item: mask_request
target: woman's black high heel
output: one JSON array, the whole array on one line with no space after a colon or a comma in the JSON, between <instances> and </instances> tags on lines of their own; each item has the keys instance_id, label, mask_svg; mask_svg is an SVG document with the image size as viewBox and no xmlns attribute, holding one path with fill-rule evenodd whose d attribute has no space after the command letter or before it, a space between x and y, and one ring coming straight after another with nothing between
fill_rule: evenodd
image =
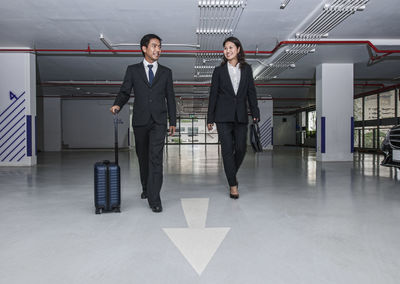
<instances>
[{"instance_id":1,"label":"woman's black high heel","mask_svg":"<svg viewBox=\"0 0 400 284\"><path fill-rule=\"evenodd\" d=\"M235 194L232 194L230 191L230 196L229 194L230 198L234 199L238 199L239 197L239 193Z\"/></svg>"}]
</instances>

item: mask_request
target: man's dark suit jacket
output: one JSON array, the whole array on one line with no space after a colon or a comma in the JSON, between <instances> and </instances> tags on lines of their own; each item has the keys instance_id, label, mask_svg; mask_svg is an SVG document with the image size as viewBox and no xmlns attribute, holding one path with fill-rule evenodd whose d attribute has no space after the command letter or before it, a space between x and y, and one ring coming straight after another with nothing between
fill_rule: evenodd
<instances>
[{"instance_id":1,"label":"man's dark suit jacket","mask_svg":"<svg viewBox=\"0 0 400 284\"><path fill-rule=\"evenodd\" d=\"M129 99L133 87L134 97L135 95L133 110L132 126L142 126L147 124L151 116L155 122L159 124L167 124L167 109L168 111L170 126L176 126L176 108L172 77L172 71L168 68L159 64L155 76L151 85L149 84L143 62L137 64L131 65L127 68L123 83L119 93L115 100L114 104L122 107Z\"/></svg>"},{"instance_id":2,"label":"man's dark suit jacket","mask_svg":"<svg viewBox=\"0 0 400 284\"><path fill-rule=\"evenodd\" d=\"M208 115L207 123L222 122L235 122L235 116L237 115L238 122L243 123L248 123L247 101L253 118L260 118L260 115L257 103L256 91L255 89L251 66L247 64L241 70L241 76L238 91L236 95L235 94L228 70L228 62L226 64L215 68L213 73L209 98Z\"/></svg>"}]
</instances>

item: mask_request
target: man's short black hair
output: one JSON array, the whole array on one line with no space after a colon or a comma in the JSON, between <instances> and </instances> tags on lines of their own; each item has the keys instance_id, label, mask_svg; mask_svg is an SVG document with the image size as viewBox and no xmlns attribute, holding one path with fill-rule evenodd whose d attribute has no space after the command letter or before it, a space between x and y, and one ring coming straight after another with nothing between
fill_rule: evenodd
<instances>
[{"instance_id":1,"label":"man's short black hair","mask_svg":"<svg viewBox=\"0 0 400 284\"><path fill-rule=\"evenodd\" d=\"M156 38L154 39L158 39L160 42L161 45L162 39L160 37L154 34L147 34L143 36L140 42L140 44L143 56L145 56L145 53L144 53L142 48L143 46L148 47L150 40Z\"/></svg>"}]
</instances>

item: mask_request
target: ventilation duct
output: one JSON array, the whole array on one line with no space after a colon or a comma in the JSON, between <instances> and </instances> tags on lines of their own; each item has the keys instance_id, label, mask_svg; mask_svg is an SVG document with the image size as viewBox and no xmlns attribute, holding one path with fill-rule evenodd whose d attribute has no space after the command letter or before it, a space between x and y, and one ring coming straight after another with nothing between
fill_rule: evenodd
<instances>
[{"instance_id":1,"label":"ventilation duct","mask_svg":"<svg viewBox=\"0 0 400 284\"><path fill-rule=\"evenodd\" d=\"M296 33L296 41L310 40L315 41L328 37L329 32L357 11L363 11L370 0L336 0L323 6L322 11L302 32ZM280 53L269 63L269 59L264 61L255 72L255 80L269 80L277 78L280 74L289 68L306 55L315 51L316 45L314 44L295 44Z\"/></svg>"},{"instance_id":2,"label":"ventilation duct","mask_svg":"<svg viewBox=\"0 0 400 284\"><path fill-rule=\"evenodd\" d=\"M200 0L198 5L200 10L199 25L196 32L200 49L205 50L222 50L222 43L225 38L232 36L237 26L242 13L248 1L240 0ZM211 77L215 64L218 64L221 60L221 55L206 53L196 55L195 72L194 77L198 79ZM199 66L203 66L203 68L199 68ZM205 65L207 61L209 64Z\"/></svg>"}]
</instances>

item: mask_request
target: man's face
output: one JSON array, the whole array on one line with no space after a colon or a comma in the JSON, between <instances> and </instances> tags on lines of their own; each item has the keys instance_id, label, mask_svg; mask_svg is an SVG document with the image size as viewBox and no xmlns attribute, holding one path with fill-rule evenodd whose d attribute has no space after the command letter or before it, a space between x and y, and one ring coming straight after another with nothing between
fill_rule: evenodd
<instances>
[{"instance_id":1,"label":"man's face","mask_svg":"<svg viewBox=\"0 0 400 284\"><path fill-rule=\"evenodd\" d=\"M152 63L158 60L159 57L161 52L161 44L159 40L155 38L152 38L149 43L147 47L146 46L142 46L142 49L145 55L145 59L150 63Z\"/></svg>"}]
</instances>

